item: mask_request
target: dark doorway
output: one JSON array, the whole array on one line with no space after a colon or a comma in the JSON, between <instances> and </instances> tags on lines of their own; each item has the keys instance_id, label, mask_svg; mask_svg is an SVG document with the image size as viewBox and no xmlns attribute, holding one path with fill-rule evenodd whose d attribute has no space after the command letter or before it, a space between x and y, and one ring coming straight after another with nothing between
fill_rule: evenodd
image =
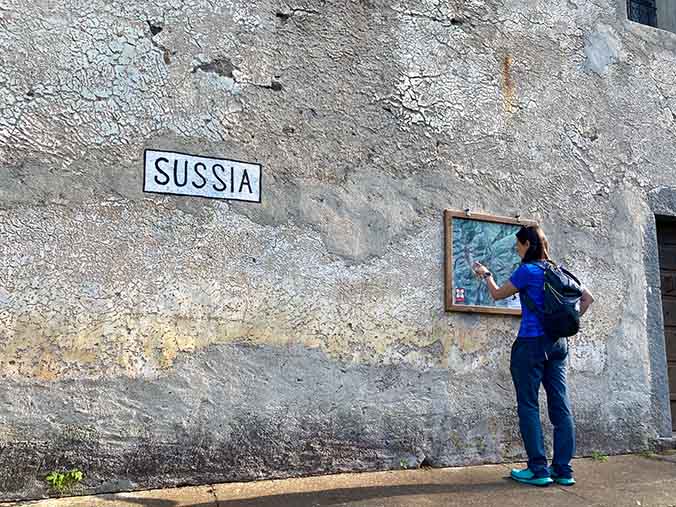
<instances>
[{"instance_id":1,"label":"dark doorway","mask_svg":"<svg viewBox=\"0 0 676 507\"><path fill-rule=\"evenodd\" d=\"M661 291L664 322L665 343L666 347L672 424L672 431L676 431L676 220L657 217L657 232L660 268Z\"/></svg>"}]
</instances>

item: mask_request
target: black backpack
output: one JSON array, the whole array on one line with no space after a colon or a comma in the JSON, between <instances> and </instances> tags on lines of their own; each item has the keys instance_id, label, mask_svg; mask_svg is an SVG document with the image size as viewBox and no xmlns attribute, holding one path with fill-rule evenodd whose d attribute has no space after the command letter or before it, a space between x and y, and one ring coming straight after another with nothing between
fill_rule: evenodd
<instances>
[{"instance_id":1,"label":"black backpack","mask_svg":"<svg viewBox=\"0 0 676 507\"><path fill-rule=\"evenodd\" d=\"M536 262L535 264L544 270L544 300L543 309L539 310L525 290L521 296L529 309L537 315L544 329L545 333L551 340L556 341L558 338L572 336L580 330L580 301L582 294L581 283L575 276L565 269L550 263Z\"/></svg>"}]
</instances>

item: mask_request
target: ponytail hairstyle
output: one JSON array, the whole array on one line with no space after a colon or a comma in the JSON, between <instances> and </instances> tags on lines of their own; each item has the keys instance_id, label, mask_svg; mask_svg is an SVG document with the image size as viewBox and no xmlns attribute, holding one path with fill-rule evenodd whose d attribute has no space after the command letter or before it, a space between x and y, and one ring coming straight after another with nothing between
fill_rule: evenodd
<instances>
[{"instance_id":1,"label":"ponytail hairstyle","mask_svg":"<svg viewBox=\"0 0 676 507\"><path fill-rule=\"evenodd\" d=\"M545 235L542 229L539 225L528 225L526 226L522 226L516 235L517 239L521 244L525 244L527 240L530 244L530 245L522 260L522 263L527 263L536 261L545 260L552 262L549 256L549 245Z\"/></svg>"}]
</instances>

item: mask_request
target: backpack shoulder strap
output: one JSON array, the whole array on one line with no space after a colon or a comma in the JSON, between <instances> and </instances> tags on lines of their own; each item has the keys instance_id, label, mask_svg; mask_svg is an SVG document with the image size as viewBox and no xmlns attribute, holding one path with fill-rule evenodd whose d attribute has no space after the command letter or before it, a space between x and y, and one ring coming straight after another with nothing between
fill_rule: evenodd
<instances>
[{"instance_id":1,"label":"backpack shoulder strap","mask_svg":"<svg viewBox=\"0 0 676 507\"><path fill-rule=\"evenodd\" d=\"M542 317L542 311L538 309L531 297L528 295L527 291L524 290L523 292L520 292L522 299L528 308L540 318Z\"/></svg>"},{"instance_id":2,"label":"backpack shoulder strap","mask_svg":"<svg viewBox=\"0 0 676 507\"><path fill-rule=\"evenodd\" d=\"M520 290L520 294L524 303L525 303L529 310L536 314L541 323L543 318L543 312L537 308L536 304L528 294L526 289L522 293ZM548 268L542 261L535 261L531 263L541 268L545 273Z\"/></svg>"},{"instance_id":3,"label":"backpack shoulder strap","mask_svg":"<svg viewBox=\"0 0 676 507\"><path fill-rule=\"evenodd\" d=\"M579 285L581 286L581 283L579 279L569 271L566 269L562 267L560 267L560 270L569 277L573 280Z\"/></svg>"}]
</instances>

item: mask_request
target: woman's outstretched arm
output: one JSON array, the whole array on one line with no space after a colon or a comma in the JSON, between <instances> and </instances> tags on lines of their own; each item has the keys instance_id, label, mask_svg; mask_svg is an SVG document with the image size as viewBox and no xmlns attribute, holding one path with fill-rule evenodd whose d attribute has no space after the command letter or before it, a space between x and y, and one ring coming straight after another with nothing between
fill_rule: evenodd
<instances>
[{"instance_id":1,"label":"woman's outstretched arm","mask_svg":"<svg viewBox=\"0 0 676 507\"><path fill-rule=\"evenodd\" d=\"M485 280L491 296L496 301L509 297L517 293L518 289L509 281L499 287L494 280L492 276L488 276ZM489 272L487 268L476 261L473 267L476 275L483 278L485 274Z\"/></svg>"}]
</instances>

